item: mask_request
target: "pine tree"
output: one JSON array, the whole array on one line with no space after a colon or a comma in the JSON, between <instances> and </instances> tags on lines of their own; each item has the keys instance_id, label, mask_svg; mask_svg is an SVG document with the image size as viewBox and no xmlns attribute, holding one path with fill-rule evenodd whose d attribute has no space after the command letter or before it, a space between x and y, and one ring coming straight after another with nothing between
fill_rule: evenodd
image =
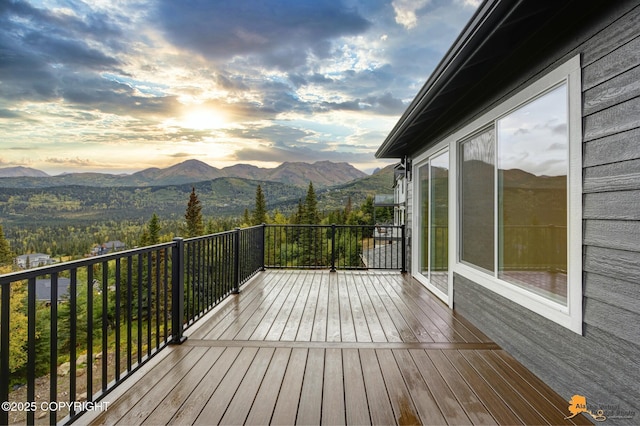
<instances>
[{"instance_id":1,"label":"pine tree","mask_svg":"<svg viewBox=\"0 0 640 426\"><path fill-rule=\"evenodd\" d=\"M291 223L294 224L300 224L304 223L305 211L304 205L301 199L299 199L296 212L293 215L291 219Z\"/></svg>"},{"instance_id":2,"label":"pine tree","mask_svg":"<svg viewBox=\"0 0 640 426\"><path fill-rule=\"evenodd\" d=\"M4 235L3 229L0 224L0 265L4 264L8 264L12 262L14 257L9 244Z\"/></svg>"},{"instance_id":3,"label":"pine tree","mask_svg":"<svg viewBox=\"0 0 640 426\"><path fill-rule=\"evenodd\" d=\"M349 196L347 202L347 204L344 210L344 215L345 221L348 220L348 219L351 214L353 209L352 205L352 201L351 196Z\"/></svg>"},{"instance_id":4,"label":"pine tree","mask_svg":"<svg viewBox=\"0 0 640 426\"><path fill-rule=\"evenodd\" d=\"M159 223L159 219L155 213L154 213L151 218L147 228L148 232L148 245L154 245L160 243L160 233L161 227Z\"/></svg>"},{"instance_id":5,"label":"pine tree","mask_svg":"<svg viewBox=\"0 0 640 426\"><path fill-rule=\"evenodd\" d=\"M322 241L322 233L320 228L310 227L303 230L300 240L302 262L306 265L318 265L323 264ZM312 182L310 182L305 200L303 206L301 202L302 209L299 213L302 217L301 224L320 225L320 216L317 207L317 200Z\"/></svg>"},{"instance_id":6,"label":"pine tree","mask_svg":"<svg viewBox=\"0 0 640 426\"><path fill-rule=\"evenodd\" d=\"M185 214L186 224L186 238L202 235L204 234L204 224L202 214L202 207L195 191L195 187L192 187L192 190Z\"/></svg>"},{"instance_id":7,"label":"pine tree","mask_svg":"<svg viewBox=\"0 0 640 426\"><path fill-rule=\"evenodd\" d=\"M304 218L302 223L311 224L320 224L320 219L319 214L317 208L317 200L313 186L312 182L310 181L307 194L304 205Z\"/></svg>"},{"instance_id":8,"label":"pine tree","mask_svg":"<svg viewBox=\"0 0 640 426\"><path fill-rule=\"evenodd\" d=\"M251 224L251 220L250 216L249 211L246 207L243 214L242 224L246 226L247 226Z\"/></svg>"},{"instance_id":9,"label":"pine tree","mask_svg":"<svg viewBox=\"0 0 640 426\"><path fill-rule=\"evenodd\" d=\"M259 225L263 223L266 223L267 219L266 201L262 190L261 185L258 185L256 191L255 205L255 209L253 213L253 225Z\"/></svg>"}]
</instances>

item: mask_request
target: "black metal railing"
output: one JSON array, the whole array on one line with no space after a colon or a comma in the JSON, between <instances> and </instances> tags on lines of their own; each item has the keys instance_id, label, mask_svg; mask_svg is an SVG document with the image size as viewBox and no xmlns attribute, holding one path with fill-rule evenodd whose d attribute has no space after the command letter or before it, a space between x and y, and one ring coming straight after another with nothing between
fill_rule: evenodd
<instances>
[{"instance_id":1,"label":"black metal railing","mask_svg":"<svg viewBox=\"0 0 640 426\"><path fill-rule=\"evenodd\" d=\"M183 271L177 275L184 277L184 325L187 328L230 294L237 293L242 285L258 271L264 269L264 262L262 253L264 237L264 225L183 240L185 258Z\"/></svg>"},{"instance_id":2,"label":"black metal railing","mask_svg":"<svg viewBox=\"0 0 640 426\"><path fill-rule=\"evenodd\" d=\"M332 270L341 269L392 269L405 271L406 267L404 226L379 225L265 225L264 252L265 266L269 268L306 268L319 269L328 268Z\"/></svg>"},{"instance_id":3,"label":"black metal railing","mask_svg":"<svg viewBox=\"0 0 640 426\"><path fill-rule=\"evenodd\" d=\"M567 227L552 225L507 225L500 228L499 237L501 241L499 255L499 266L501 270L529 271L553 271L567 273Z\"/></svg>"},{"instance_id":4,"label":"black metal railing","mask_svg":"<svg viewBox=\"0 0 640 426\"><path fill-rule=\"evenodd\" d=\"M0 424L23 422L33 424L36 416L47 410L50 425L63 418L70 420L80 414L78 408L100 400L105 394L171 341L174 330L169 326L172 304L170 294L173 277L169 266L172 262L174 242L4 275L0 277L1 298L0 341L0 375L2 379L0 395L3 405L0 415ZM46 293L37 288L37 284L51 289ZM48 382L38 378L48 376ZM10 385L15 391L10 395Z\"/></svg>"},{"instance_id":5,"label":"black metal railing","mask_svg":"<svg viewBox=\"0 0 640 426\"><path fill-rule=\"evenodd\" d=\"M51 424L72 422L89 407L101 402L108 393L167 345L184 341L183 332L229 295L240 291L241 286L259 271L266 268L395 269L405 271L405 227L386 227L333 225L260 225L254 227L187 239L177 238L171 242L13 273L0 276L0 389L0 424L23 423L33 424L44 412Z\"/></svg>"}]
</instances>

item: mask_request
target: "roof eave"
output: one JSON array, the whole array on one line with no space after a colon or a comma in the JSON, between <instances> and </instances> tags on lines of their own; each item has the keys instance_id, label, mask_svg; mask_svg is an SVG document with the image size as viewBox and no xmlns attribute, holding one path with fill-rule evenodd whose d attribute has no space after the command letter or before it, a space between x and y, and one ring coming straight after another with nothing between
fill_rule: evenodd
<instances>
[{"instance_id":1,"label":"roof eave","mask_svg":"<svg viewBox=\"0 0 640 426\"><path fill-rule=\"evenodd\" d=\"M473 54L486 34L492 31L493 24L500 19L496 11L504 8L506 3L510 3L510 7L520 2L507 2L503 0L485 0L479 7L428 79L375 154L376 158L399 158L407 154L402 152L401 147L395 146L404 131L437 93L443 89L450 75L454 74L458 65Z\"/></svg>"}]
</instances>

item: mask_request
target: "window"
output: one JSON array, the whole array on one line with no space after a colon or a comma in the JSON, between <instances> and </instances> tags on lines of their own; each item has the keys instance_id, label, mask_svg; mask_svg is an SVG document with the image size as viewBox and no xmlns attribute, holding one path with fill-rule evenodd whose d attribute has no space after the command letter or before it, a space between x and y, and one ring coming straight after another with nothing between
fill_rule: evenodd
<instances>
[{"instance_id":1,"label":"window","mask_svg":"<svg viewBox=\"0 0 640 426\"><path fill-rule=\"evenodd\" d=\"M450 193L456 195L451 205L456 207L449 219L449 244L456 257L450 264L450 271L477 284L578 333L582 333L582 152L581 79L580 57L576 56L478 117L414 159L415 163L426 161L447 148L454 159L449 181ZM422 218L417 222L430 241L435 228L428 227L426 218L433 210L416 211ZM433 261L433 247L421 244L422 267ZM419 187L422 199L426 201L425 189L433 186L424 171L416 169L425 180ZM434 200L429 203L432 209Z\"/></svg>"},{"instance_id":2,"label":"window","mask_svg":"<svg viewBox=\"0 0 640 426\"><path fill-rule=\"evenodd\" d=\"M567 182L568 162L567 87L565 83L496 121L498 183L497 187L498 207L498 277L512 284L520 286L563 305L567 304Z\"/></svg>"},{"instance_id":3,"label":"window","mask_svg":"<svg viewBox=\"0 0 640 426\"><path fill-rule=\"evenodd\" d=\"M567 304L567 203L568 135L567 84L564 83L495 120L490 127L460 142L460 261L483 270L500 279L563 305Z\"/></svg>"}]
</instances>

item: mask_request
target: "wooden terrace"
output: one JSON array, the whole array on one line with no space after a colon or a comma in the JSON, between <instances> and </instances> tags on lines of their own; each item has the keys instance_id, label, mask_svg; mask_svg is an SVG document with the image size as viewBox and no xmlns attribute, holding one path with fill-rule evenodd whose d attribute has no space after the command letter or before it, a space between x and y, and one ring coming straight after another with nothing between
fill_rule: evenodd
<instances>
[{"instance_id":1,"label":"wooden terrace","mask_svg":"<svg viewBox=\"0 0 640 426\"><path fill-rule=\"evenodd\" d=\"M186 331L187 341L164 350L103 399L109 403L107 411L86 413L76 421L81 424L474 424L591 424L582 414L567 421L568 403L462 317L449 309L409 276L395 272L288 270L270 270L259 274L243 287L239 295L232 296Z\"/></svg>"}]
</instances>

